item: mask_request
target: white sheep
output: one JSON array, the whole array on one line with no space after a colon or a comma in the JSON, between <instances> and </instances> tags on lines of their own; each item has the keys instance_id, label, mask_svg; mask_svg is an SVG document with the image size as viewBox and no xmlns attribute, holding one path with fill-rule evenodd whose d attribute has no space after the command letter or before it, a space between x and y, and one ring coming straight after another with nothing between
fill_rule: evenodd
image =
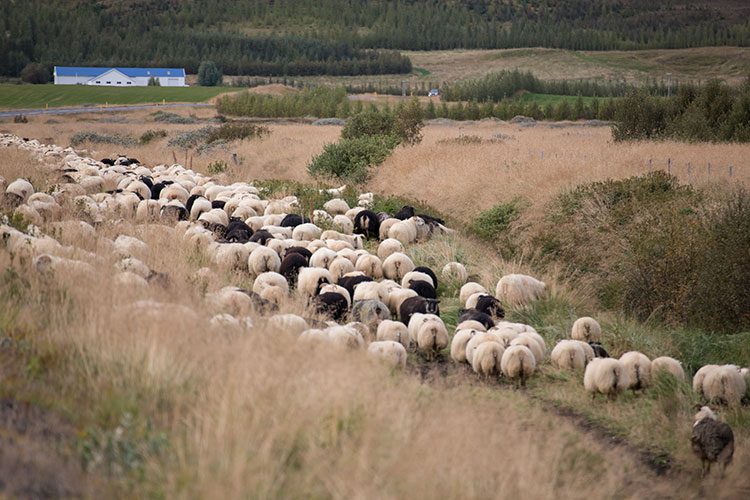
<instances>
[{"instance_id":1,"label":"white sheep","mask_svg":"<svg viewBox=\"0 0 750 500\"><path fill-rule=\"evenodd\" d=\"M702 367L694 374L692 386L694 391L701 396L704 397L703 386L704 381L707 376L714 371L719 369L721 367L719 365L709 364Z\"/></svg>"},{"instance_id":2,"label":"white sheep","mask_svg":"<svg viewBox=\"0 0 750 500\"><path fill-rule=\"evenodd\" d=\"M501 359L501 370L504 376L510 379L519 379L521 386L525 386L527 379L533 375L536 369L536 364L534 355L526 346L520 345L512 345L505 349Z\"/></svg>"},{"instance_id":3,"label":"white sheep","mask_svg":"<svg viewBox=\"0 0 750 500\"><path fill-rule=\"evenodd\" d=\"M377 256L368 254L360 256L355 265L355 269L364 273L365 275L377 280L381 279L383 276L383 264Z\"/></svg>"},{"instance_id":4,"label":"white sheep","mask_svg":"<svg viewBox=\"0 0 750 500\"><path fill-rule=\"evenodd\" d=\"M6 193L13 194L19 197L21 201L25 201L35 192L32 184L28 180L21 178L15 180L8 185L6 189Z\"/></svg>"},{"instance_id":5,"label":"white sheep","mask_svg":"<svg viewBox=\"0 0 750 500\"><path fill-rule=\"evenodd\" d=\"M612 358L594 358L587 366L584 375L584 387L586 391L592 394L592 400L597 393L608 395L610 399L614 399L621 392L630 387L630 383L627 370L623 364L618 359Z\"/></svg>"},{"instance_id":6,"label":"white sheep","mask_svg":"<svg viewBox=\"0 0 750 500\"><path fill-rule=\"evenodd\" d=\"M388 218L381 222L379 230L379 239L382 241L389 239L390 228L397 223L402 222L398 219L394 218Z\"/></svg>"},{"instance_id":7,"label":"white sheep","mask_svg":"<svg viewBox=\"0 0 750 500\"><path fill-rule=\"evenodd\" d=\"M499 342L484 342L477 346L473 354L472 361L472 367L475 373L488 377L494 375L499 375L501 372L501 362L505 349Z\"/></svg>"},{"instance_id":8,"label":"white sheep","mask_svg":"<svg viewBox=\"0 0 750 500\"><path fill-rule=\"evenodd\" d=\"M329 266L334 259L338 256L336 252L327 248L320 248L314 252L310 259L309 263L310 267L315 267L328 269Z\"/></svg>"},{"instance_id":9,"label":"white sheep","mask_svg":"<svg viewBox=\"0 0 750 500\"><path fill-rule=\"evenodd\" d=\"M147 255L149 250L148 246L143 242L136 238L125 235L119 235L114 242L114 249L117 254L124 258L126 257L133 256L137 257Z\"/></svg>"},{"instance_id":10,"label":"white sheep","mask_svg":"<svg viewBox=\"0 0 750 500\"><path fill-rule=\"evenodd\" d=\"M586 355L582 347L578 341L565 339L558 342L553 349L551 353L551 360L554 366L561 369L570 370L584 370L587 363Z\"/></svg>"},{"instance_id":11,"label":"white sheep","mask_svg":"<svg viewBox=\"0 0 750 500\"><path fill-rule=\"evenodd\" d=\"M519 337L520 333L514 329L508 327L498 326L497 325L494 327L489 329L488 332L495 336L506 348L510 346L512 341Z\"/></svg>"},{"instance_id":12,"label":"white sheep","mask_svg":"<svg viewBox=\"0 0 750 500\"><path fill-rule=\"evenodd\" d=\"M442 320L435 316L423 322L419 326L417 332L417 350L426 355L428 359L432 359L443 349L448 346L449 338L447 330Z\"/></svg>"},{"instance_id":13,"label":"white sheep","mask_svg":"<svg viewBox=\"0 0 750 500\"><path fill-rule=\"evenodd\" d=\"M308 329L303 332L298 338L298 343L303 344L309 346L321 345L329 343L330 339L328 335L324 330L318 329Z\"/></svg>"},{"instance_id":14,"label":"white sheep","mask_svg":"<svg viewBox=\"0 0 750 500\"><path fill-rule=\"evenodd\" d=\"M310 223L305 223L297 226L293 229L292 236L293 239L299 241L312 241L321 237L322 231L319 227L314 224Z\"/></svg>"},{"instance_id":15,"label":"white sheep","mask_svg":"<svg viewBox=\"0 0 750 500\"><path fill-rule=\"evenodd\" d=\"M262 290L268 287L278 287L288 292L289 288L288 283L284 276L276 272L265 272L258 275L254 281L252 289L254 293L260 294Z\"/></svg>"},{"instance_id":16,"label":"white sheep","mask_svg":"<svg viewBox=\"0 0 750 500\"><path fill-rule=\"evenodd\" d=\"M399 342L388 340L372 342L368 347L367 351L369 355L386 362L393 368L400 368L402 369L406 367L407 355L405 347Z\"/></svg>"},{"instance_id":17,"label":"white sheep","mask_svg":"<svg viewBox=\"0 0 750 500\"><path fill-rule=\"evenodd\" d=\"M332 222L332 227L336 230L347 235L351 235L353 232L353 222L345 215L335 215Z\"/></svg>"},{"instance_id":18,"label":"white sheep","mask_svg":"<svg viewBox=\"0 0 750 500\"><path fill-rule=\"evenodd\" d=\"M251 274L257 276L265 272L279 272L281 261L279 255L273 250L267 247L260 246L251 252L248 258L248 268Z\"/></svg>"},{"instance_id":19,"label":"white sheep","mask_svg":"<svg viewBox=\"0 0 750 500\"><path fill-rule=\"evenodd\" d=\"M659 357L652 360L651 365L652 377L656 377L657 373L661 371L668 373L680 382L686 381L686 376L683 368L680 362L673 358L665 356Z\"/></svg>"},{"instance_id":20,"label":"white sheep","mask_svg":"<svg viewBox=\"0 0 750 500\"><path fill-rule=\"evenodd\" d=\"M398 342L405 347L409 347L410 341L407 326L398 321L388 320L383 320L378 325L376 335L377 341L383 341L388 340Z\"/></svg>"},{"instance_id":21,"label":"white sheep","mask_svg":"<svg viewBox=\"0 0 750 500\"><path fill-rule=\"evenodd\" d=\"M465 266L458 262L449 262L442 268L441 275L445 281L461 284L465 284L469 276L468 272Z\"/></svg>"},{"instance_id":22,"label":"white sheep","mask_svg":"<svg viewBox=\"0 0 750 500\"><path fill-rule=\"evenodd\" d=\"M601 342L601 328L598 322L594 318L588 317L581 317L575 321L572 327L570 338L576 340L587 342Z\"/></svg>"},{"instance_id":23,"label":"white sheep","mask_svg":"<svg viewBox=\"0 0 750 500\"><path fill-rule=\"evenodd\" d=\"M484 342L499 342L496 336L488 332L477 331L467 342L465 350L465 358L467 362L471 365L473 361L473 354L475 350L478 345Z\"/></svg>"},{"instance_id":24,"label":"white sheep","mask_svg":"<svg viewBox=\"0 0 750 500\"><path fill-rule=\"evenodd\" d=\"M328 201L323 205L323 209L331 215L344 215L350 208L345 200L339 198L335 198Z\"/></svg>"},{"instance_id":25,"label":"white sheep","mask_svg":"<svg viewBox=\"0 0 750 500\"><path fill-rule=\"evenodd\" d=\"M487 331L487 328L481 323L475 320L466 320L456 325L456 331L464 329L472 329L480 331Z\"/></svg>"},{"instance_id":26,"label":"white sheep","mask_svg":"<svg viewBox=\"0 0 750 500\"><path fill-rule=\"evenodd\" d=\"M404 248L403 244L399 241L391 238L387 238L382 241L379 245L377 251L377 256L382 260L384 260L391 255L395 253L404 253Z\"/></svg>"},{"instance_id":27,"label":"white sheep","mask_svg":"<svg viewBox=\"0 0 750 500\"><path fill-rule=\"evenodd\" d=\"M402 253L394 253L385 259L382 264L383 274L386 278L395 280L400 282L407 273L414 270L415 266L412 260L406 255Z\"/></svg>"},{"instance_id":28,"label":"white sheep","mask_svg":"<svg viewBox=\"0 0 750 500\"><path fill-rule=\"evenodd\" d=\"M128 257L119 261L115 266L119 271L127 271L132 272L140 276L145 279L152 273L148 266L138 259L132 257Z\"/></svg>"},{"instance_id":29,"label":"white sheep","mask_svg":"<svg viewBox=\"0 0 750 500\"><path fill-rule=\"evenodd\" d=\"M520 334L510 342L510 346L517 346L519 345L527 347L532 353L534 356L536 366L537 365L541 364L544 358L544 352L537 341L533 338L524 334Z\"/></svg>"},{"instance_id":30,"label":"white sheep","mask_svg":"<svg viewBox=\"0 0 750 500\"><path fill-rule=\"evenodd\" d=\"M420 281L424 281L431 285L435 287L432 277L425 273L418 271L410 271L404 275L401 281L401 287L408 288L410 280Z\"/></svg>"},{"instance_id":31,"label":"white sheep","mask_svg":"<svg viewBox=\"0 0 750 500\"><path fill-rule=\"evenodd\" d=\"M498 282L495 295L501 302L516 306L527 306L532 302L541 298L546 294L546 284L530 276L519 274L510 274L502 277Z\"/></svg>"},{"instance_id":32,"label":"white sheep","mask_svg":"<svg viewBox=\"0 0 750 500\"><path fill-rule=\"evenodd\" d=\"M484 287L478 283L472 282L468 282L461 287L459 294L459 299L460 303L465 305L469 297L477 293L487 294L488 293L485 287Z\"/></svg>"},{"instance_id":33,"label":"white sheep","mask_svg":"<svg viewBox=\"0 0 750 500\"><path fill-rule=\"evenodd\" d=\"M466 361L466 344L480 331L473 329L458 329L451 340L451 347L450 354L452 359L457 362L461 363Z\"/></svg>"},{"instance_id":34,"label":"white sheep","mask_svg":"<svg viewBox=\"0 0 750 500\"><path fill-rule=\"evenodd\" d=\"M328 266L329 270L336 281L337 281L346 274L355 270L354 264L347 258L343 257L339 254Z\"/></svg>"},{"instance_id":35,"label":"white sheep","mask_svg":"<svg viewBox=\"0 0 750 500\"><path fill-rule=\"evenodd\" d=\"M329 338L333 345L348 350L356 350L364 348L365 342L363 336L357 329L347 326L336 326L325 329Z\"/></svg>"},{"instance_id":36,"label":"white sheep","mask_svg":"<svg viewBox=\"0 0 750 500\"><path fill-rule=\"evenodd\" d=\"M586 342L582 341L574 340L569 340L576 343L583 349L586 359L587 364L596 357L593 349L591 345Z\"/></svg>"},{"instance_id":37,"label":"white sheep","mask_svg":"<svg viewBox=\"0 0 750 500\"><path fill-rule=\"evenodd\" d=\"M396 239L405 245L415 242L417 239L418 234L416 224L411 220L404 220L394 224L388 231L388 237L391 238Z\"/></svg>"},{"instance_id":38,"label":"white sheep","mask_svg":"<svg viewBox=\"0 0 750 500\"><path fill-rule=\"evenodd\" d=\"M288 289L278 286L267 286L262 288L259 294L261 298L274 304L277 306L281 306L287 299L289 295Z\"/></svg>"},{"instance_id":39,"label":"white sheep","mask_svg":"<svg viewBox=\"0 0 750 500\"><path fill-rule=\"evenodd\" d=\"M299 335L310 328L306 320L300 316L295 314L278 314L268 318L267 325L268 328L274 330L288 332L295 335Z\"/></svg>"},{"instance_id":40,"label":"white sheep","mask_svg":"<svg viewBox=\"0 0 750 500\"><path fill-rule=\"evenodd\" d=\"M355 286L353 300L354 302L368 300L377 300L384 303L386 302L387 298L385 290L381 288L380 283L372 281L370 282L362 282Z\"/></svg>"},{"instance_id":41,"label":"white sheep","mask_svg":"<svg viewBox=\"0 0 750 500\"><path fill-rule=\"evenodd\" d=\"M297 281L297 292L303 297L309 299L314 297L319 283L322 281L326 283L334 283L335 281L329 270L321 268L306 267L300 269Z\"/></svg>"},{"instance_id":42,"label":"white sheep","mask_svg":"<svg viewBox=\"0 0 750 500\"><path fill-rule=\"evenodd\" d=\"M650 386L651 380L651 362L648 357L641 353L636 351L630 351L623 354L619 359L625 369L627 377L629 383L628 387L634 391L644 389Z\"/></svg>"},{"instance_id":43,"label":"white sheep","mask_svg":"<svg viewBox=\"0 0 750 500\"><path fill-rule=\"evenodd\" d=\"M221 269L229 271L239 270L248 268L248 260L250 256L250 249L239 243L218 244L211 254L213 262Z\"/></svg>"},{"instance_id":44,"label":"white sheep","mask_svg":"<svg viewBox=\"0 0 750 500\"><path fill-rule=\"evenodd\" d=\"M747 383L740 370L740 368L734 365L723 365L709 372L706 376L703 382L703 394L707 401L725 404L732 406L739 406L747 390Z\"/></svg>"}]
</instances>

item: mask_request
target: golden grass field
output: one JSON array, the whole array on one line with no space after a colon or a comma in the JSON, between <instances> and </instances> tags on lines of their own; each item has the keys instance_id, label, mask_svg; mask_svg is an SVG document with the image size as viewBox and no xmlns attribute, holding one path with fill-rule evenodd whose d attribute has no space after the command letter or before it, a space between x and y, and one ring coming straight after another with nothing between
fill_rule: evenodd
<instances>
[{"instance_id":1,"label":"golden grass field","mask_svg":"<svg viewBox=\"0 0 750 500\"><path fill-rule=\"evenodd\" d=\"M209 263L206 256L185 247L170 227L121 221L99 227L96 240L83 242L64 234L60 241L96 253L95 275L83 280L63 275L51 283L31 271L28 261L15 261L21 281L19 293L5 297L0 326L12 347L31 342L31 351L18 347L0 349L0 395L31 402L63 416L72 428L71 440L87 443L87 428L108 428L124 457L131 449L145 456L139 472L106 469L108 453L96 453L85 486L73 486L73 496L100 497L237 498L648 498L745 498L750 489L750 430L738 429L735 462L724 480L699 478L700 464L688 451L693 402L686 397L676 402L670 417L650 400L627 397L615 404L599 400L591 405L578 380L562 377L558 371L546 366L528 392L514 390L510 385L480 382L469 370L432 367L425 374L393 372L361 354L302 348L286 332L264 330L262 318L253 318L260 327L251 333L211 328L209 310L200 293L228 285L249 286L248 277L219 271L205 283L196 283L194 272ZM637 174L673 158L673 172L686 182L749 183L747 145L686 145L677 142L613 144L608 127L521 127L504 123L430 123L419 146L398 149L378 170L366 189L417 199L449 215L456 230L491 205L523 195L538 210L559 191L583 182ZM336 141L341 128L297 123L270 123L268 138L232 144L230 149L192 158L193 169L204 172L208 164L221 159L231 166L221 180L286 179L311 183L304 166L326 143ZM105 116L29 117L29 124L0 123L0 130L65 146L74 132L92 131L140 136L147 129L166 129L170 135L201 126L154 123L146 112L124 113L125 123L110 123ZM441 266L461 255L473 277L491 288L501 274L515 270L534 272L524 263L503 261L493 250L461 234L416 245L410 253ZM103 238L122 234L138 236L151 250L140 257L152 269L169 273L173 283L169 290L124 291L111 283L115 257L103 249ZM82 144L94 159L124 153L148 165L185 161L186 153L169 149L165 139L138 148ZM572 400L572 406L629 427L623 434L636 445L630 447L556 412L549 401ZM39 192L52 180L25 152L0 149L0 174L6 178L29 177ZM674 441L676 466L661 476L643 463L639 452L661 427L671 429L663 439ZM161 311L122 308L132 298L158 299L175 305ZM575 303L581 293L545 275L553 296L566 296ZM158 454L150 451L159 434L143 422L163 433L170 447ZM465 145L455 140L466 135L482 137L482 143ZM0 270L11 266L9 253L0 251ZM26 475L31 478L46 472L31 464ZM122 425L124 414L140 423L134 428ZM207 119L212 110L184 110ZM281 311L301 311L301 304L292 302ZM734 411L733 418L746 418L747 408ZM725 166L734 164L734 176L728 180ZM705 170L708 161L713 165L712 177ZM24 475L9 481L24 484ZM687 161L696 169L688 176Z\"/></svg>"}]
</instances>

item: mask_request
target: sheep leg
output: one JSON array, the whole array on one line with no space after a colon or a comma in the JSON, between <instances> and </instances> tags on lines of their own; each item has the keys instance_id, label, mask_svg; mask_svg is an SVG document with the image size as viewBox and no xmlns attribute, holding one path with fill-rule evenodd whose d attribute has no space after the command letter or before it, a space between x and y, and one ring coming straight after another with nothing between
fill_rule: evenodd
<instances>
[{"instance_id":1,"label":"sheep leg","mask_svg":"<svg viewBox=\"0 0 750 500\"><path fill-rule=\"evenodd\" d=\"M711 465L710 461L704 459L702 462L702 478L705 478L710 472Z\"/></svg>"}]
</instances>

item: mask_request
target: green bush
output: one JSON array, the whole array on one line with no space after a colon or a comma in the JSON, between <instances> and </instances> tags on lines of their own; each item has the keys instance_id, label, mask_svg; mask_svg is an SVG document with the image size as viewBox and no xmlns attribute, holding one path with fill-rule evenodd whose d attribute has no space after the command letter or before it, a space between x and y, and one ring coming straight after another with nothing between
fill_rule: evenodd
<instances>
[{"instance_id":1,"label":"green bush","mask_svg":"<svg viewBox=\"0 0 750 500\"><path fill-rule=\"evenodd\" d=\"M399 137L401 143L412 145L418 144L422 139L421 131L424 124L425 112L422 108L417 98L413 97L408 104L398 109L395 115L393 130L396 136Z\"/></svg>"},{"instance_id":2,"label":"green bush","mask_svg":"<svg viewBox=\"0 0 750 500\"><path fill-rule=\"evenodd\" d=\"M270 130L265 126L239 122L225 123L218 127L212 129L208 135L207 142L209 143L221 140L228 142L236 140L242 140L248 138L260 138L270 134Z\"/></svg>"},{"instance_id":3,"label":"green bush","mask_svg":"<svg viewBox=\"0 0 750 500\"><path fill-rule=\"evenodd\" d=\"M741 189L728 194L716 194L679 184L677 179L661 171L627 179L599 182L579 187L561 195L549 206L543 223L532 230L529 250L534 251L547 263L567 270L580 288L589 292L605 307L622 310L641 320L656 319L668 325L695 327L711 332L743 331L750 328L750 260L746 251L750 246L750 195Z\"/></svg>"},{"instance_id":4,"label":"green bush","mask_svg":"<svg viewBox=\"0 0 750 500\"><path fill-rule=\"evenodd\" d=\"M393 116L390 113L382 112L377 109L374 109L361 112L351 117L341 131L341 137L344 139L352 139L377 135L388 135L393 134L395 121Z\"/></svg>"},{"instance_id":5,"label":"green bush","mask_svg":"<svg viewBox=\"0 0 750 500\"><path fill-rule=\"evenodd\" d=\"M472 222L470 228L472 232L481 238L490 241L495 240L507 230L512 222L518 218L521 210L521 201L517 199L507 203L496 204L491 208L480 213Z\"/></svg>"},{"instance_id":6,"label":"green bush","mask_svg":"<svg viewBox=\"0 0 750 500\"><path fill-rule=\"evenodd\" d=\"M50 82L51 78L49 70L44 66L38 63L30 62L21 70L20 77L24 82L34 84L45 84Z\"/></svg>"},{"instance_id":7,"label":"green bush","mask_svg":"<svg viewBox=\"0 0 750 500\"><path fill-rule=\"evenodd\" d=\"M390 136L379 135L370 137L360 137L352 139L342 139L338 142L326 145L322 153L314 157L308 166L308 171L311 176L324 179L337 179L345 182L362 183L369 178L372 167L381 164L391 153L397 144L397 140Z\"/></svg>"},{"instance_id":8,"label":"green bush","mask_svg":"<svg viewBox=\"0 0 750 500\"><path fill-rule=\"evenodd\" d=\"M158 129L160 130L153 130L149 129L140 136L139 142L142 144L147 144L156 139L163 138L167 136L167 132L164 130Z\"/></svg>"},{"instance_id":9,"label":"green bush","mask_svg":"<svg viewBox=\"0 0 750 500\"><path fill-rule=\"evenodd\" d=\"M221 71L213 61L202 61L198 70L198 84L202 86L216 86L221 85L223 78Z\"/></svg>"},{"instance_id":10,"label":"green bush","mask_svg":"<svg viewBox=\"0 0 750 500\"><path fill-rule=\"evenodd\" d=\"M224 161L218 160L214 162L207 165L206 170L209 174L214 175L226 172L228 167Z\"/></svg>"}]
</instances>

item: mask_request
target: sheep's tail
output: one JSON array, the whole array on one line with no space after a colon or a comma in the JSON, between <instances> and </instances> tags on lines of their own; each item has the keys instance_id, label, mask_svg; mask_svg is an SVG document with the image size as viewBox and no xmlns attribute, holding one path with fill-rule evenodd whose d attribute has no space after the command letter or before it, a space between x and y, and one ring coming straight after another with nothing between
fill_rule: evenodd
<instances>
[{"instance_id":1,"label":"sheep's tail","mask_svg":"<svg viewBox=\"0 0 750 500\"><path fill-rule=\"evenodd\" d=\"M574 351L571 350L569 353L570 367L573 368L575 367L574 359L575 355Z\"/></svg>"},{"instance_id":2,"label":"sheep's tail","mask_svg":"<svg viewBox=\"0 0 750 500\"><path fill-rule=\"evenodd\" d=\"M634 387L635 390L640 389L641 389L640 363L636 363L635 368L635 373L636 383Z\"/></svg>"},{"instance_id":3,"label":"sheep's tail","mask_svg":"<svg viewBox=\"0 0 750 500\"><path fill-rule=\"evenodd\" d=\"M618 389L618 379L619 379L617 367L613 367L612 370L613 380L613 384L612 386L615 391Z\"/></svg>"}]
</instances>

